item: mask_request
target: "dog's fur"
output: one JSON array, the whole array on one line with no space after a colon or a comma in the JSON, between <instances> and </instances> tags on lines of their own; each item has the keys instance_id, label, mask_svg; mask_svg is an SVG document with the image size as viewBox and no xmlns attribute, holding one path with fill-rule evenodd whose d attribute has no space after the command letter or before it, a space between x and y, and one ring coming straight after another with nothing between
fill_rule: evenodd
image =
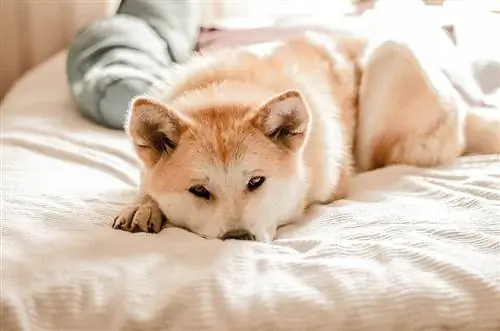
<instances>
[{"instance_id":1,"label":"dog's fur","mask_svg":"<svg viewBox=\"0 0 500 331\"><path fill-rule=\"evenodd\" d=\"M370 41L351 35L330 35L312 32L288 41L268 44L265 50L250 47L214 52L195 57L174 76L175 83L154 96L141 96L132 100L127 130L144 165L139 199L116 218L114 227L131 231L136 229L159 231L162 220L160 208L172 224L189 230L206 238L223 238L226 233L243 229L260 241L274 240L277 227L300 219L305 209L312 204L324 204L346 197L349 177L355 172L366 171L394 164L405 164L430 167L452 162L456 157L469 153L500 153L500 112L490 109L470 109L426 52L410 43L394 40ZM246 186L249 180L255 176L265 176L264 184L253 191ZM211 193L204 198L196 197L189 189L201 185Z\"/></svg>"}]
</instances>

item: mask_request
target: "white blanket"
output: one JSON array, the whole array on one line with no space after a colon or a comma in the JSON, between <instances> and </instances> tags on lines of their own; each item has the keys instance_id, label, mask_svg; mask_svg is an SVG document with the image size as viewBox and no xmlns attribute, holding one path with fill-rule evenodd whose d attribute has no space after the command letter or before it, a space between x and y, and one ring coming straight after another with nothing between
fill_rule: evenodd
<instances>
[{"instance_id":1,"label":"white blanket","mask_svg":"<svg viewBox=\"0 0 500 331\"><path fill-rule=\"evenodd\" d=\"M133 198L138 181L138 164L124 133L102 129L81 118L70 103L64 76L64 54L60 54L22 79L6 99L0 111L1 117L1 330L274 330L381 330L498 330L500 326L500 156L462 158L454 165L440 169L419 169L411 167L393 167L360 175L353 180L351 199L312 211L309 223L284 228L274 243L206 241L179 229L167 229L156 235L126 233L110 229L112 219L124 204Z\"/></svg>"}]
</instances>

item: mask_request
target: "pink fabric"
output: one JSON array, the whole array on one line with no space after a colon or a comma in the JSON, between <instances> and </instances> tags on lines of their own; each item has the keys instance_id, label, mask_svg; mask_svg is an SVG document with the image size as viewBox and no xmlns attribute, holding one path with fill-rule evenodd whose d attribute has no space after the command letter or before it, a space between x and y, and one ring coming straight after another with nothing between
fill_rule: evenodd
<instances>
[{"instance_id":1,"label":"pink fabric","mask_svg":"<svg viewBox=\"0 0 500 331\"><path fill-rule=\"evenodd\" d=\"M221 30L215 29L202 28L201 31L196 48L198 51L203 49L210 48L232 47L248 45L270 41L278 39L287 39L307 30L324 31L328 31L329 28L317 26L296 26L294 27L270 27L247 29Z\"/></svg>"}]
</instances>

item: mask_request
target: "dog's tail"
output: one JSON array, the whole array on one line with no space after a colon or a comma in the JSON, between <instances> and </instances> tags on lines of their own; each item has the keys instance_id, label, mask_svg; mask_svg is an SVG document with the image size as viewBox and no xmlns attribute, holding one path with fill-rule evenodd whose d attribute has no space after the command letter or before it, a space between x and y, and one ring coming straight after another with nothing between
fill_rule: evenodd
<instances>
[{"instance_id":1,"label":"dog's tail","mask_svg":"<svg viewBox=\"0 0 500 331\"><path fill-rule=\"evenodd\" d=\"M465 154L500 154L500 107L471 107L467 115L466 130L466 138L467 142Z\"/></svg>"}]
</instances>

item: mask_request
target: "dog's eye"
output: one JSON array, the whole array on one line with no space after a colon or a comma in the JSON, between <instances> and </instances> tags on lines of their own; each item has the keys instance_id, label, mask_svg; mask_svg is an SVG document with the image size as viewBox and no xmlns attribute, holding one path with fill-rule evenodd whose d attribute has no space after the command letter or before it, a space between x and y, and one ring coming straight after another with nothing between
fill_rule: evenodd
<instances>
[{"instance_id":1,"label":"dog's eye","mask_svg":"<svg viewBox=\"0 0 500 331\"><path fill-rule=\"evenodd\" d=\"M200 185L196 185L190 188L189 187L189 192L195 196L202 199L209 200L211 196L211 194L204 186Z\"/></svg>"},{"instance_id":2,"label":"dog's eye","mask_svg":"<svg viewBox=\"0 0 500 331\"><path fill-rule=\"evenodd\" d=\"M247 188L249 191L253 191L257 189L264 183L266 178L262 176L255 176L257 177L252 177L247 184Z\"/></svg>"}]
</instances>

